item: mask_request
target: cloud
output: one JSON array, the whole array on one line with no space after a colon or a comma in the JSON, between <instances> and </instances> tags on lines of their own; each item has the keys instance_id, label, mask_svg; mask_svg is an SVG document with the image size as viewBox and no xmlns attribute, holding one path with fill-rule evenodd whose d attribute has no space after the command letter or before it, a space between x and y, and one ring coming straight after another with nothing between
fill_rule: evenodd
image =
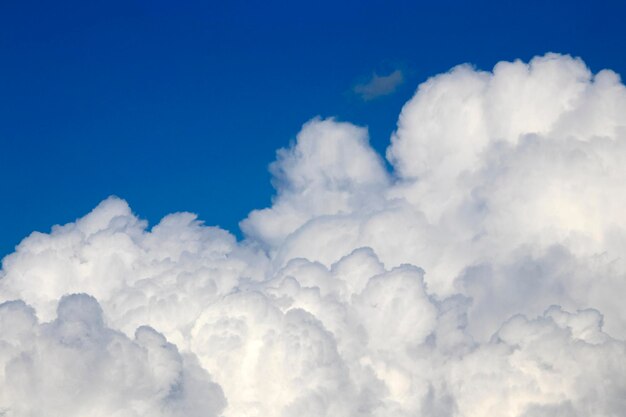
<instances>
[{"instance_id":1,"label":"cloud","mask_svg":"<svg viewBox=\"0 0 626 417\"><path fill-rule=\"evenodd\" d=\"M0 408L8 416L45 415L170 416L182 415L261 416L464 416L468 417L617 416L626 408L626 309L622 299L625 292L626 200L626 89L615 73L605 70L593 75L580 59L550 53L528 62L500 62L489 73L463 65L427 80L404 107L386 154L392 173L369 144L366 130L348 123L316 118L305 124L290 147L280 150L270 169L276 191L271 207L254 210L241 224L247 238L240 243L226 230L206 226L190 213L173 213L150 229L120 198L110 197L77 221L26 237L3 262L0 285Z\"/></svg>"},{"instance_id":2,"label":"cloud","mask_svg":"<svg viewBox=\"0 0 626 417\"><path fill-rule=\"evenodd\" d=\"M152 328L145 326L138 328L133 339L105 326L99 304L93 297L83 294L64 295L58 304L57 316L52 322L39 324L33 309L20 301L0 303L0 321L3 331L0 352L0 385L4 388L0 392L0 403L4 414L11 416L44 415L59 416L105 415L126 416L217 416L226 403L222 391L193 360L186 361L174 346Z\"/></svg>"},{"instance_id":3,"label":"cloud","mask_svg":"<svg viewBox=\"0 0 626 417\"><path fill-rule=\"evenodd\" d=\"M389 74L390 75L380 76L374 72L371 79L366 83L356 85L353 90L359 97L365 101L368 101L376 98L394 93L399 86L404 82L404 76L401 70L396 70Z\"/></svg>"}]
</instances>

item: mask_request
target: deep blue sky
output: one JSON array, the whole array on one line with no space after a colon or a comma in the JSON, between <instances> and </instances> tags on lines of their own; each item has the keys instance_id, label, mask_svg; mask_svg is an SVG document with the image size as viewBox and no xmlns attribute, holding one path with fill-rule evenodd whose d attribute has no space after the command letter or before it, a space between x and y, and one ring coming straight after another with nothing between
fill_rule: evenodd
<instances>
[{"instance_id":1,"label":"deep blue sky","mask_svg":"<svg viewBox=\"0 0 626 417\"><path fill-rule=\"evenodd\" d=\"M268 205L272 191L267 170L277 148L288 144L305 121L318 114L369 126L373 145L384 150L401 107L420 82L459 63L469 62L488 70L499 60L524 59L551 51L581 56L594 71L607 67L626 75L626 7L618 2L546 1L444 1L246 2L76 1L38 2L6 0L0 6L0 256L10 253L18 242L33 230L48 231L51 225L75 220L112 193L127 199L137 214L154 224L166 213L184 210L196 212L210 225L216 224L238 233L237 223L252 209ZM351 92L355 84L365 81L375 70L382 74L401 68L407 79L395 94L364 103Z\"/></svg>"}]
</instances>

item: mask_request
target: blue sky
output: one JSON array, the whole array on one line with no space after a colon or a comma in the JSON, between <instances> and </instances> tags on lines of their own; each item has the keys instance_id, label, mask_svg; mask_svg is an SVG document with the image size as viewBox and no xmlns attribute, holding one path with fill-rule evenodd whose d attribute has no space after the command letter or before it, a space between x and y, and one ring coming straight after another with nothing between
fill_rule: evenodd
<instances>
[{"instance_id":1,"label":"blue sky","mask_svg":"<svg viewBox=\"0 0 626 417\"><path fill-rule=\"evenodd\" d=\"M626 71L624 5L614 2L499 1L453 2L323 2L163 2L155 1L22 3L5 1L0 9L0 257L12 251L14 246L33 230L48 231L51 225L74 220L112 193L126 199L134 210L153 224L165 214L183 210L197 212L202 220L237 232L237 223L252 209L268 205L272 191L267 170L277 148L288 145L304 122L315 116L333 116L369 127L372 144L382 152L395 125L399 110L421 81L465 61L487 70L500 60L525 59L551 51L581 56L593 71L608 67L623 75ZM386 76L399 69L405 81L388 95L366 100L354 92L355 86L366 84L373 75Z\"/></svg>"}]
</instances>

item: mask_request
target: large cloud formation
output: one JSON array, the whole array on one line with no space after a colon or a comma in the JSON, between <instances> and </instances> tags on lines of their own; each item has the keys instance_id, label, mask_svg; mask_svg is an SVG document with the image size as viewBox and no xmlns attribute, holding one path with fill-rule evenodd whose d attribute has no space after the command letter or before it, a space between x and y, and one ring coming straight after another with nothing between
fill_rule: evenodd
<instances>
[{"instance_id":1,"label":"large cloud formation","mask_svg":"<svg viewBox=\"0 0 626 417\"><path fill-rule=\"evenodd\" d=\"M615 73L605 70L593 75L581 60L549 53L528 62L500 62L488 73L463 65L427 80L404 107L386 155L393 172L369 145L366 129L331 119L314 119L305 124L291 147L280 150L271 168L276 194L271 207L254 211L240 224L247 238L240 242L223 229L205 226L191 213L174 213L150 229L121 199L110 197L78 221L27 237L4 261L0 279L0 416L213 416L236 417L372 416L479 417L619 417L626 409L626 266L622 257L626 247L626 90Z\"/></svg>"}]
</instances>

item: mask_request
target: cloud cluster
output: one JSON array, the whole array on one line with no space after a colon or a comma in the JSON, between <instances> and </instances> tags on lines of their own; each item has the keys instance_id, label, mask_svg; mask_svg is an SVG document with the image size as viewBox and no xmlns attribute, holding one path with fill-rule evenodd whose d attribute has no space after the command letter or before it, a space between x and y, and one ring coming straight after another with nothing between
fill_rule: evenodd
<instances>
[{"instance_id":1,"label":"cloud cluster","mask_svg":"<svg viewBox=\"0 0 626 417\"><path fill-rule=\"evenodd\" d=\"M605 70L593 75L579 58L550 54L526 62L501 62L489 73L464 65L426 81L404 107L386 156L394 170L388 172L381 157L369 145L366 129L331 119L307 122L291 147L279 151L271 169L276 194L270 207L254 211L240 224L247 238L240 243L226 230L205 226L191 213L172 213L151 229L121 200L112 196L78 221L27 237L2 263L0 289L0 416L64 415L277 417L302 416L390 416L469 417L620 416L626 408L626 308L626 266L620 256L626 248L626 90L615 73Z\"/></svg>"}]
</instances>

